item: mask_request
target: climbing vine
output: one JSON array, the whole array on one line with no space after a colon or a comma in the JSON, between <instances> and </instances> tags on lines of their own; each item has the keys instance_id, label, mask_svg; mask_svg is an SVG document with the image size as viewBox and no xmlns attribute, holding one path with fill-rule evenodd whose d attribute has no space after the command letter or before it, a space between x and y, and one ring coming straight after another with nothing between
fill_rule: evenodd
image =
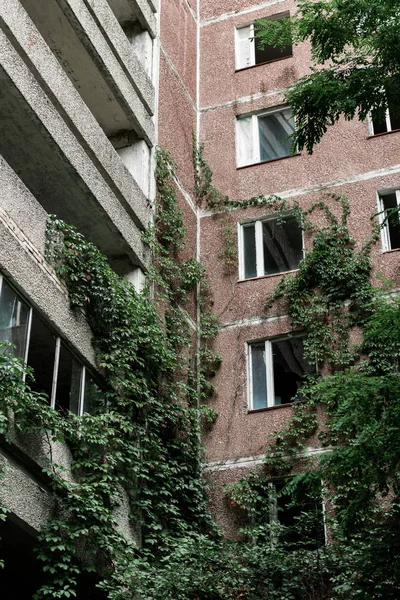
<instances>
[{"instance_id":1,"label":"climbing vine","mask_svg":"<svg viewBox=\"0 0 400 600\"><path fill-rule=\"evenodd\" d=\"M397 365L400 354L400 305L380 298L370 282L370 250L378 234L376 227L360 250L348 231L349 206L345 198L330 198L304 209L275 197L232 202L212 186L212 175L202 155L202 147L194 148L196 202L228 218L234 209L262 205L283 220L288 213L295 216L314 240L296 275L283 278L272 296L266 297L266 311L283 301L294 328L305 333L304 350L320 371L303 383L301 400L294 404L293 416L271 440L263 465L229 489L231 509L239 514L244 524L241 541L226 541L214 526L207 509L207 494L201 475L200 413L211 420L215 417L207 403L213 391L212 379L221 361L212 348L219 324L212 310L212 294L201 265L193 259L182 259L185 248L185 229L177 201L173 161L160 150L157 163L157 201L155 223L144 235L154 254L148 288L138 294L126 280L117 277L98 250L73 228L54 217L49 222L47 252L60 278L66 283L72 307L84 313L91 328L103 389L96 411L79 418L50 410L46 396L33 392L20 376L28 368L8 351L0 352L0 436L13 440L14 428L20 433L37 432L50 442L66 441L72 453L72 480L63 476L63 469L49 458L44 474L56 497L55 516L41 532L39 555L48 579L35 596L36 600L74 597L80 574L96 569L100 586L111 600L133 599L152 600L321 600L325 598L398 598L400 563L400 480L398 475L400 404L400 378ZM286 541L284 528L270 519L271 480L287 477L285 490L295 494L305 487L327 501L326 521L334 544L316 548ZM300 453L316 430L321 403L327 418L319 434L322 451L316 461ZM130 523L136 534L121 532L117 508L123 503L129 506ZM200 329L192 328L193 295L200 311ZM312 216L317 211L324 213L325 226L315 227ZM306 536L307 524L303 514L298 524ZM234 246L234 236L223 234L226 245ZM225 260L236 260L230 247Z\"/></svg>"},{"instance_id":2,"label":"climbing vine","mask_svg":"<svg viewBox=\"0 0 400 600\"><path fill-rule=\"evenodd\" d=\"M57 500L56 515L41 532L38 558L42 561L48 580L36 594L35 599L70 597L76 595L76 581L81 572L95 569L109 598L128 597L145 578L147 587L151 586L146 574L149 564L161 562L184 535L193 536L212 527L200 465L201 452L199 415L202 411L209 422L216 416L205 402L212 392L211 379L221 360L211 350L211 343L218 327L211 310L210 295L201 265L195 259L181 260L186 234L181 212L178 207L174 182L174 165L167 153L159 151L156 171L157 191L155 224L144 234L154 256L146 290L138 294L131 284L116 275L100 252L75 229L54 217L49 219L47 235L47 255L58 275L67 285L72 309L84 312L93 333L93 342L104 388L96 411L79 418L71 414L62 416L49 408L46 395L35 393L22 382L21 375L26 366L7 352L0 353L2 396L8 399L1 407L1 433L3 438L11 432L10 409L14 412L18 432L36 431L53 442L59 440L67 443L73 454L72 470L73 480L64 477L62 467L49 460L45 472ZM198 289L200 306L200 360L196 362L197 342L185 305ZM126 500L129 506L129 518L138 535L122 535L115 511Z\"/></svg>"}]
</instances>

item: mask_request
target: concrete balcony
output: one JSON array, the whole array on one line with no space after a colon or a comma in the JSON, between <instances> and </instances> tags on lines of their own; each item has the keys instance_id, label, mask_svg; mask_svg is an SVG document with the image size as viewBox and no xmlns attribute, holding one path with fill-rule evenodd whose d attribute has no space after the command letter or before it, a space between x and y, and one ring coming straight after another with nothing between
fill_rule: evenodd
<instances>
[{"instance_id":1,"label":"concrete balcony","mask_svg":"<svg viewBox=\"0 0 400 600\"><path fill-rule=\"evenodd\" d=\"M21 29L20 23L21 9L23 7L88 107L91 111L107 136L133 129L139 137L145 139L150 146L154 143L154 127L151 117L154 112L154 90L150 80L108 4L105 0L92 0L89 4L83 0L9 0L0 12L15 36ZM33 28L29 35L34 35Z\"/></svg>"},{"instance_id":2,"label":"concrete balcony","mask_svg":"<svg viewBox=\"0 0 400 600\"><path fill-rule=\"evenodd\" d=\"M93 114L18 0L9 0L5 5L0 3L0 117L3 131L0 140L0 153L48 214L53 213L75 226L104 252L110 260L126 256L133 265L145 267L150 257L140 240L140 234L148 224L151 214L145 195L123 163Z\"/></svg>"}]
</instances>

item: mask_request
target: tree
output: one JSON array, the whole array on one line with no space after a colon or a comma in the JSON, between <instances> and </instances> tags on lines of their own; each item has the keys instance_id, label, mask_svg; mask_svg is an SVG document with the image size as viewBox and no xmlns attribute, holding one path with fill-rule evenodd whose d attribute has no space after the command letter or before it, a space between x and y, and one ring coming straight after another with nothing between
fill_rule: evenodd
<instances>
[{"instance_id":1,"label":"tree","mask_svg":"<svg viewBox=\"0 0 400 600\"><path fill-rule=\"evenodd\" d=\"M400 90L400 0L299 0L299 10L292 18L279 21L262 20L256 34L262 43L275 46L287 44L289 39L297 43L307 41L311 43L313 66L310 74L297 81L286 95L296 118L296 132L293 140L299 149L305 148L311 154L315 145L319 142L329 126L334 124L342 116L349 121L357 116L364 121L371 112L382 121L387 107L394 116L400 116L399 94Z\"/></svg>"}]
</instances>

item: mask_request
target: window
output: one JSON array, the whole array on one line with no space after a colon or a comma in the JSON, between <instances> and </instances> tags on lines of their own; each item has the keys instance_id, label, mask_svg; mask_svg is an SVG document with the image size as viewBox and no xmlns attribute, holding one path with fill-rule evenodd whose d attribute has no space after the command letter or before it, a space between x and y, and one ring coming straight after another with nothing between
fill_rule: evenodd
<instances>
[{"instance_id":1,"label":"window","mask_svg":"<svg viewBox=\"0 0 400 600\"><path fill-rule=\"evenodd\" d=\"M258 65L284 58L292 56L292 44L282 47L276 47L268 45L263 45L259 39L254 37L257 22L236 29L236 69L238 70L251 66ZM288 17L288 14L282 15L273 16L271 20L282 20Z\"/></svg>"},{"instance_id":2,"label":"window","mask_svg":"<svg viewBox=\"0 0 400 600\"><path fill-rule=\"evenodd\" d=\"M246 279L289 271L297 269L303 257L303 242L302 231L295 217L289 216L282 219L273 218L242 224L239 229L239 251L240 279Z\"/></svg>"},{"instance_id":3,"label":"window","mask_svg":"<svg viewBox=\"0 0 400 600\"><path fill-rule=\"evenodd\" d=\"M249 353L249 383L250 401L249 405L250 411L290 403L295 399L302 384L305 374L314 372L315 370L304 357L302 338L292 338L273 341L267 340L259 342L249 343L248 347Z\"/></svg>"},{"instance_id":4,"label":"window","mask_svg":"<svg viewBox=\"0 0 400 600\"><path fill-rule=\"evenodd\" d=\"M382 237L383 250L391 250L400 248L400 224L399 215L396 211L400 206L400 190L395 190L393 192L378 194L378 201L379 217L380 221L383 226L381 231Z\"/></svg>"},{"instance_id":5,"label":"window","mask_svg":"<svg viewBox=\"0 0 400 600\"><path fill-rule=\"evenodd\" d=\"M268 483L268 514L267 518L270 524L280 525L279 540L287 544L292 548L306 548L310 550L319 548L325 544L325 534L321 490L321 486L315 486L319 489L313 490L310 485L303 483L297 483L295 494L284 490L289 480L275 480Z\"/></svg>"},{"instance_id":6,"label":"window","mask_svg":"<svg viewBox=\"0 0 400 600\"><path fill-rule=\"evenodd\" d=\"M370 127L372 135L376 135L397 130L400 130L400 114L394 114L393 110L386 109L384 116L376 112L372 112L370 116Z\"/></svg>"},{"instance_id":7,"label":"window","mask_svg":"<svg viewBox=\"0 0 400 600\"><path fill-rule=\"evenodd\" d=\"M7 352L13 355L22 357L33 370L35 381L30 381L30 387L35 391L44 392L48 395L51 407L63 412L70 411L78 415L91 411L100 404L99 389L90 376L85 366L76 360L62 340L52 332L31 307L25 303L0 274L0 342L7 341L14 345Z\"/></svg>"},{"instance_id":8,"label":"window","mask_svg":"<svg viewBox=\"0 0 400 600\"><path fill-rule=\"evenodd\" d=\"M257 114L238 117L236 121L237 166L240 167L258 163L270 161L289 156L292 154L292 138L295 128L294 117L293 119L291 108L287 108L275 109L263 114Z\"/></svg>"}]
</instances>

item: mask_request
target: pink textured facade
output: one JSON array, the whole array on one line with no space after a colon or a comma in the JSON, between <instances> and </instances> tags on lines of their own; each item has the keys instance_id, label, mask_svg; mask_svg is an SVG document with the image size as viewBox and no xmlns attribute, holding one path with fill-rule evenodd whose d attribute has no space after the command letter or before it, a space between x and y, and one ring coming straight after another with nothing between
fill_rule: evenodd
<instances>
[{"instance_id":1,"label":"pink textured facade","mask_svg":"<svg viewBox=\"0 0 400 600\"><path fill-rule=\"evenodd\" d=\"M179 167L178 175L186 195L182 200L188 220L193 251L205 266L214 296L214 309L220 319L221 326L214 348L222 357L222 365L215 378L217 390L211 401L219 416L212 428L205 433L207 472L213 481L212 492L216 517L227 533L231 531L236 519L226 500L221 485L236 480L260 462L269 434L280 429L291 413L291 404L284 404L255 411L250 410L250 392L248 356L249 342L280 337L290 332L289 319L277 309L266 315L264 307L265 294L274 290L281 277L277 274L245 279L239 270L228 273L220 255L221 241L219 217L193 206L193 173L191 157L192 131L204 145L204 154L214 174L214 185L233 200L246 199L259 194L274 194L299 202L305 209L315 200L333 193L348 197L351 204L350 231L360 243L371 233L370 217L378 212L378 193L387 193L400 188L400 131L373 136L368 122L342 120L329 130L311 156L305 152L266 162L237 167L237 119L246 115L259 115L276 107L286 106L284 91L310 70L310 49L307 43L295 46L291 57L236 70L237 30L258 20L296 12L296 2L289 0L272 0L264 2L248 0L199 0L199 5L181 0L163 2L161 14L161 68L159 114L159 144L170 150ZM379 241L373 249L374 271L394 280L398 279L398 250L389 251ZM268 209L255 207L230 213L240 232L240 223L268 217ZM305 247L310 246L312 240L304 239ZM317 440L310 440L310 447L317 446Z\"/></svg>"}]
</instances>

